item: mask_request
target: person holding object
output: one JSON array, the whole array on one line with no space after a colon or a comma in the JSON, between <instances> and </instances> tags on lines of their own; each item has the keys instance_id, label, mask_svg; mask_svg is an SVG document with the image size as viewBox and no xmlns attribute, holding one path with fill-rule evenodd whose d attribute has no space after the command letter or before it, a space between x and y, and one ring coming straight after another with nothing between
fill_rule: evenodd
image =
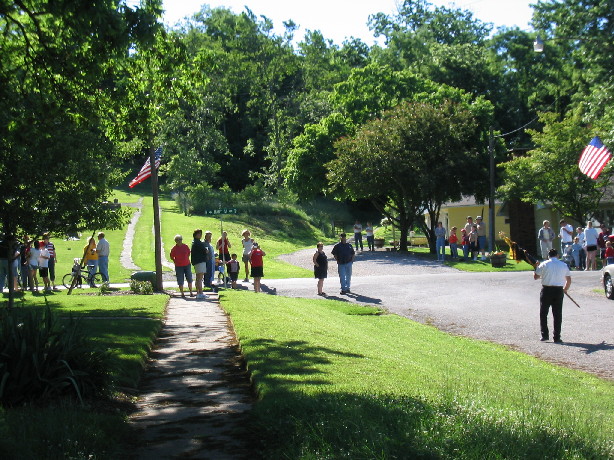
<instances>
[{"instance_id":1,"label":"person holding object","mask_svg":"<svg viewBox=\"0 0 614 460\"><path fill-rule=\"evenodd\" d=\"M317 249L315 253L312 258L314 266L314 275L316 279L318 279L317 285L318 295L323 296L327 295L323 291L323 284L324 280L327 276L328 264L327 257L323 249L323 243L319 242L317 245Z\"/></svg>"},{"instance_id":2,"label":"person holding object","mask_svg":"<svg viewBox=\"0 0 614 460\"><path fill-rule=\"evenodd\" d=\"M98 258L97 247L95 239L92 237L88 239L88 244L84 248L83 264L87 269L89 274L88 279L88 283L91 288L95 288L94 280L94 276L98 269Z\"/></svg>"},{"instance_id":3,"label":"person holding object","mask_svg":"<svg viewBox=\"0 0 614 460\"><path fill-rule=\"evenodd\" d=\"M341 295L350 293L350 289L352 272L352 265L355 258L355 252L351 244L347 242L345 233L340 233L340 242L333 247L332 254L337 262L341 288Z\"/></svg>"},{"instance_id":4,"label":"person holding object","mask_svg":"<svg viewBox=\"0 0 614 460\"><path fill-rule=\"evenodd\" d=\"M536 266L534 273L534 279L542 279L542 288L540 296L540 313L541 341L549 341L548 314L551 306L554 324L554 333L553 338L555 343L562 343L561 336L562 312L563 296L568 290L571 284L571 277L569 267L563 262L558 259L558 251L555 249L551 249L548 254L549 260L543 262Z\"/></svg>"}]
</instances>

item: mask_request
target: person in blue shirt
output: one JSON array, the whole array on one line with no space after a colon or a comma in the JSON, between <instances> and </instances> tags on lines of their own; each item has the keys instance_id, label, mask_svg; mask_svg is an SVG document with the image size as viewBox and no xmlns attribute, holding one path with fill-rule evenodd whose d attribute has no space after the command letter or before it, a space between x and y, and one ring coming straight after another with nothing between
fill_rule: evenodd
<instances>
[{"instance_id":1,"label":"person in blue shirt","mask_svg":"<svg viewBox=\"0 0 614 460\"><path fill-rule=\"evenodd\" d=\"M332 252L332 254L337 262L341 288L340 294L344 295L350 293L352 270L353 262L355 258L355 251L351 244L347 242L345 233L340 233L340 242L334 245Z\"/></svg>"}]
</instances>

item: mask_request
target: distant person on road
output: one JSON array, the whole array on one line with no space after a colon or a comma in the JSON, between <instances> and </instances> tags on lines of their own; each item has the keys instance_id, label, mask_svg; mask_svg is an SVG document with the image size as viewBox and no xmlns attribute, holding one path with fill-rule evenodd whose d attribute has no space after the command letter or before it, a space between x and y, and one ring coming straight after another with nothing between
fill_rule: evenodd
<instances>
[{"instance_id":1,"label":"distant person on road","mask_svg":"<svg viewBox=\"0 0 614 460\"><path fill-rule=\"evenodd\" d=\"M362 234L362 227L361 223L357 220L356 220L353 228L354 234L354 241L356 249L356 251L358 251L360 245L360 250L362 253L363 249Z\"/></svg>"},{"instance_id":2,"label":"distant person on road","mask_svg":"<svg viewBox=\"0 0 614 460\"><path fill-rule=\"evenodd\" d=\"M245 277L244 282L249 282L249 255L252 249L254 240L251 237L251 232L245 228L241 234L243 238L242 241L243 251L242 260L244 263L245 273Z\"/></svg>"},{"instance_id":3,"label":"distant person on road","mask_svg":"<svg viewBox=\"0 0 614 460\"><path fill-rule=\"evenodd\" d=\"M331 252L337 262L341 288L340 294L342 295L350 293L352 271L352 267L355 256L355 252L351 244L347 242L345 233L340 233L340 243L335 244Z\"/></svg>"},{"instance_id":4,"label":"distant person on road","mask_svg":"<svg viewBox=\"0 0 614 460\"><path fill-rule=\"evenodd\" d=\"M554 230L550 226L550 222L544 219L543 224L538 233L538 237L540 244L541 256L543 260L547 260L549 251L552 247L552 243L555 237Z\"/></svg>"},{"instance_id":5,"label":"distant person on road","mask_svg":"<svg viewBox=\"0 0 614 460\"><path fill-rule=\"evenodd\" d=\"M193 240L191 248L191 262L194 267L196 275L196 290L197 292L196 299L201 300L207 298L203 292L203 283L207 268L207 261L209 257L207 246L201 241L202 235L202 229L196 229L193 233Z\"/></svg>"},{"instance_id":6,"label":"distant person on road","mask_svg":"<svg viewBox=\"0 0 614 460\"><path fill-rule=\"evenodd\" d=\"M554 323L553 339L555 343L562 343L561 335L562 313L563 296L568 290L571 284L571 277L569 267L563 262L558 259L558 250L552 249L548 252L549 260L542 262L535 268L534 275L535 280L542 278L542 290L540 296L540 315L541 341L549 341L548 314L551 306Z\"/></svg>"},{"instance_id":7,"label":"distant person on road","mask_svg":"<svg viewBox=\"0 0 614 460\"><path fill-rule=\"evenodd\" d=\"M323 291L323 283L327 276L328 266L328 262L327 257L323 249L323 243L319 242L317 245L317 249L315 253L312 258L314 266L314 277L318 280L317 285L317 294L321 296L327 295Z\"/></svg>"},{"instance_id":8,"label":"distant person on road","mask_svg":"<svg viewBox=\"0 0 614 460\"><path fill-rule=\"evenodd\" d=\"M367 226L365 228L366 238L369 250L369 251L373 251L375 250L374 245L374 230L371 222L367 222Z\"/></svg>"},{"instance_id":9,"label":"distant person on road","mask_svg":"<svg viewBox=\"0 0 614 460\"><path fill-rule=\"evenodd\" d=\"M483 221L482 216L477 216L476 219L477 234L478 242L478 248L481 255L481 260L484 261L486 260L485 254L486 248L486 225Z\"/></svg>"},{"instance_id":10,"label":"distant person on road","mask_svg":"<svg viewBox=\"0 0 614 460\"><path fill-rule=\"evenodd\" d=\"M597 230L593 226L592 221L587 221L587 225L584 232L586 256L586 266L585 270L588 271L597 269L596 264L596 256L598 248L598 234Z\"/></svg>"},{"instance_id":11,"label":"distant person on road","mask_svg":"<svg viewBox=\"0 0 614 460\"><path fill-rule=\"evenodd\" d=\"M237 258L237 254L233 253L229 262L227 262L227 270L232 283L232 289L237 289L237 282L240 270L240 264Z\"/></svg>"},{"instance_id":12,"label":"distant person on road","mask_svg":"<svg viewBox=\"0 0 614 460\"><path fill-rule=\"evenodd\" d=\"M190 248L183 242L182 235L177 234L174 239L176 244L174 245L170 252L170 256L175 265L175 271L179 289L182 298L185 298L183 286L184 286L184 279L187 280L190 296L193 297L193 289L192 285L193 281L190 259Z\"/></svg>"},{"instance_id":13,"label":"distant person on road","mask_svg":"<svg viewBox=\"0 0 614 460\"><path fill-rule=\"evenodd\" d=\"M108 283L110 279L108 269L110 250L110 246L108 241L106 240L104 232L99 232L97 236L98 240L97 247L99 270L101 274L103 281Z\"/></svg>"},{"instance_id":14,"label":"distant person on road","mask_svg":"<svg viewBox=\"0 0 614 460\"><path fill-rule=\"evenodd\" d=\"M434 232L436 239L436 252L438 261L445 261L445 251L446 243L445 245L446 234L446 230L443 226L442 222L438 222L436 228L435 227Z\"/></svg>"},{"instance_id":15,"label":"distant person on road","mask_svg":"<svg viewBox=\"0 0 614 460\"><path fill-rule=\"evenodd\" d=\"M249 255L251 267L251 275L253 279L255 293L261 292L261 278L264 276L263 271L263 258L266 254L259 246L257 242L253 242L252 249Z\"/></svg>"}]
</instances>

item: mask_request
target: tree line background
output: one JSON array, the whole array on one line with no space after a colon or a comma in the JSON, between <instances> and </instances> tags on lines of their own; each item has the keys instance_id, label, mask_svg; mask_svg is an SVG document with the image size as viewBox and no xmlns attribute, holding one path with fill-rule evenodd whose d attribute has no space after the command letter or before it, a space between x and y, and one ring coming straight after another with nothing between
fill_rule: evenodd
<instances>
[{"instance_id":1,"label":"tree line background","mask_svg":"<svg viewBox=\"0 0 614 460\"><path fill-rule=\"evenodd\" d=\"M247 9L240 14L204 5L200 12L173 29L160 24L161 0L144 0L134 8L121 1L0 1L0 191L0 213L4 233L55 231L121 226L126 214L104 205L116 186L126 183L151 149L163 144L162 185L190 212L270 198L309 202L325 197L346 200L366 200L401 228L401 242L409 229L417 227L432 233L424 218L425 211L436 223L442 203L470 195L483 200L488 194L488 130L492 126L498 136L495 148L498 194L505 199L548 203L556 210L579 221L596 215L613 171L610 167L594 182L577 170L578 155L592 136L598 134L607 145L614 146L614 0L545 0L534 6L533 33L514 28L494 29L463 9L434 6L423 0L404 0L395 15L374 14L368 22L375 35L384 37L384 46L370 46L353 37L338 46L315 30L296 38L296 23L287 21L283 35L274 34L272 21ZM537 34L545 41L545 53L535 53L532 46Z\"/></svg>"}]
</instances>

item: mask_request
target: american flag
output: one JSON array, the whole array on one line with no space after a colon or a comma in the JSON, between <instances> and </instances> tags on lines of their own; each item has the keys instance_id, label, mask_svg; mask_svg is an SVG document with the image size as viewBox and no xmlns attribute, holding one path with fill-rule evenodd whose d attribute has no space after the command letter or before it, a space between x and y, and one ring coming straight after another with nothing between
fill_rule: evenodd
<instances>
[{"instance_id":1,"label":"american flag","mask_svg":"<svg viewBox=\"0 0 614 460\"><path fill-rule=\"evenodd\" d=\"M610 160L613 155L596 135L585 148L582 153L579 162L580 171L592 179L596 179Z\"/></svg>"},{"instance_id":2,"label":"american flag","mask_svg":"<svg viewBox=\"0 0 614 460\"><path fill-rule=\"evenodd\" d=\"M142 182L151 176L150 157L148 157L145 163L135 178L129 183L129 187L132 188L138 184ZM154 152L155 158L155 168L158 169L161 163L162 147L158 147Z\"/></svg>"}]
</instances>

